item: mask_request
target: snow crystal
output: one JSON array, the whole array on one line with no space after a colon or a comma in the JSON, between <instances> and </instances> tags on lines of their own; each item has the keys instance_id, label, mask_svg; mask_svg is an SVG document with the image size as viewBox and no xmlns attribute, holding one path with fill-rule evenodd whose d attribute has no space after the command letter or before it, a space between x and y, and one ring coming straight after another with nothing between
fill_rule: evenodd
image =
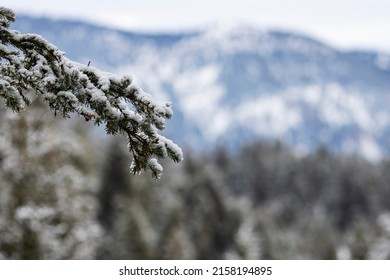
<instances>
[{"instance_id":1,"label":"snow crystal","mask_svg":"<svg viewBox=\"0 0 390 280\"><path fill-rule=\"evenodd\" d=\"M110 87L111 83L108 77L107 76L103 76L101 77L100 77L98 82L101 87L101 90L106 91L108 91Z\"/></svg>"},{"instance_id":2,"label":"snow crystal","mask_svg":"<svg viewBox=\"0 0 390 280\"><path fill-rule=\"evenodd\" d=\"M122 110L128 109L127 108L128 106L127 105L124 101L120 101L118 104L118 107Z\"/></svg>"},{"instance_id":3,"label":"snow crystal","mask_svg":"<svg viewBox=\"0 0 390 280\"><path fill-rule=\"evenodd\" d=\"M148 163L149 167L153 170L155 170L159 172L163 172L163 168L158 162L156 158L150 158L148 161Z\"/></svg>"},{"instance_id":4,"label":"snow crystal","mask_svg":"<svg viewBox=\"0 0 390 280\"><path fill-rule=\"evenodd\" d=\"M120 110L116 108L112 107L108 107L111 114L113 116L117 119L120 119L122 115Z\"/></svg>"},{"instance_id":5,"label":"snow crystal","mask_svg":"<svg viewBox=\"0 0 390 280\"><path fill-rule=\"evenodd\" d=\"M91 101L105 102L107 101L107 97L99 90L95 88L91 89Z\"/></svg>"},{"instance_id":6,"label":"snow crystal","mask_svg":"<svg viewBox=\"0 0 390 280\"><path fill-rule=\"evenodd\" d=\"M125 101L121 100L118 102L118 106L119 108L126 117L136 121L139 122L143 121L142 120L142 117L139 115L133 112L126 103Z\"/></svg>"},{"instance_id":7,"label":"snow crystal","mask_svg":"<svg viewBox=\"0 0 390 280\"><path fill-rule=\"evenodd\" d=\"M183 159L183 153L180 147L171 140L163 136L159 135L159 140L163 142L169 150L173 151L173 152L179 156L179 161L182 161Z\"/></svg>"},{"instance_id":8,"label":"snow crystal","mask_svg":"<svg viewBox=\"0 0 390 280\"><path fill-rule=\"evenodd\" d=\"M58 92L57 95L58 96L62 96L69 100L73 102L78 102L78 100L74 94L68 91L60 91L62 92Z\"/></svg>"}]
</instances>

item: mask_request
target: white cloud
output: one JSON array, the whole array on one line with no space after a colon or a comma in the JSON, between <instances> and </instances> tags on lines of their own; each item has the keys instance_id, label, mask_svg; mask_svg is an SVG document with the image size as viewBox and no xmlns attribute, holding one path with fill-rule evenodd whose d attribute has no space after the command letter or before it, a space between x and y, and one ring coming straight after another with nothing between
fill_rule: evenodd
<instances>
[{"instance_id":1,"label":"white cloud","mask_svg":"<svg viewBox=\"0 0 390 280\"><path fill-rule=\"evenodd\" d=\"M21 12L62 17L82 18L88 20L128 29L149 30L178 30L188 28L192 28L212 22L227 21L243 21L265 27L280 28L290 30L295 30L313 35L334 45L349 48L353 47L381 49L390 52L390 38L387 31L390 21L388 14L390 10L390 0L297 0L293 1L279 0L268 1L264 0L189 0L185 1L173 0L151 0L147 1L127 0L111 0L105 1L85 0L81 1L77 0L58 1L46 0L29 1L21 0L3 0L1 4Z\"/></svg>"}]
</instances>

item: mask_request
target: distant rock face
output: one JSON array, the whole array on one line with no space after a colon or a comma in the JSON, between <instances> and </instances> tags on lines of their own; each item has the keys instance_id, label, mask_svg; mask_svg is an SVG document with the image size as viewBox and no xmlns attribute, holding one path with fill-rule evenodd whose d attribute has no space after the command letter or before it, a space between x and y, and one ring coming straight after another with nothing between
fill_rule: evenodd
<instances>
[{"instance_id":1,"label":"distant rock face","mask_svg":"<svg viewBox=\"0 0 390 280\"><path fill-rule=\"evenodd\" d=\"M357 154L374 161L390 154L390 55L371 52L342 52L307 37L289 33L266 31L246 26L212 26L203 30L180 34L141 34L110 29L80 22L19 17L13 27L23 32L39 33L65 51L68 57L79 62L106 69L120 74L131 73L142 88L160 98L172 101L175 113L173 120L169 121L166 133L182 146L204 150L216 144L228 145L232 149L256 138L277 139L286 143L301 153L309 152L323 145L337 152Z\"/></svg>"}]
</instances>

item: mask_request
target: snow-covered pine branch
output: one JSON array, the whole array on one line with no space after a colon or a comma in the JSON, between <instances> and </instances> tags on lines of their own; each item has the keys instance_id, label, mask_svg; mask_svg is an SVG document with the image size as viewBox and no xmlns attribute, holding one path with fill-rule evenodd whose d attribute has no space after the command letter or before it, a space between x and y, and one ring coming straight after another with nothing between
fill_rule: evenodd
<instances>
[{"instance_id":1,"label":"snow-covered pine branch","mask_svg":"<svg viewBox=\"0 0 390 280\"><path fill-rule=\"evenodd\" d=\"M131 167L132 173L138 173L144 170L151 170L154 177L159 178L163 169L156 159L169 157L176 162L181 161L183 157L181 149L169 139L159 135L158 130L164 129L166 119L170 119L173 113L170 103L157 101L132 83L131 77L126 76L120 77L67 59L59 49L37 34L22 34L17 31L9 29L10 25L15 19L15 14L9 9L0 7L0 96L4 99L6 106L15 111L24 110L31 102L32 96L36 95L42 98L56 114L60 114L66 118L70 113L75 112L84 117L86 121L92 121L96 124L105 124L107 133L112 134L121 133L127 135L129 150L133 156Z\"/></svg>"}]
</instances>

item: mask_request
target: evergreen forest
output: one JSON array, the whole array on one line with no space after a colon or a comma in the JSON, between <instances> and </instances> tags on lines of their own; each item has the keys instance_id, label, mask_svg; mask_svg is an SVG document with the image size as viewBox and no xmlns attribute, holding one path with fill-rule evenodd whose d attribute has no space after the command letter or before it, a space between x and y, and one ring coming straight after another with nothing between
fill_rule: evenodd
<instances>
[{"instance_id":1,"label":"evergreen forest","mask_svg":"<svg viewBox=\"0 0 390 280\"><path fill-rule=\"evenodd\" d=\"M15 113L2 107L0 116L0 259L307 259L390 259L390 160L371 163L358 157L334 154L323 147L308 155L298 155L280 142L256 141L229 151L222 146L202 152L183 149L184 159L180 164L163 159L164 173L161 179L154 179L150 172L134 175L129 172L130 161L124 137L107 136L78 118L67 121L57 117L38 101L34 101L28 112Z\"/></svg>"}]
</instances>

